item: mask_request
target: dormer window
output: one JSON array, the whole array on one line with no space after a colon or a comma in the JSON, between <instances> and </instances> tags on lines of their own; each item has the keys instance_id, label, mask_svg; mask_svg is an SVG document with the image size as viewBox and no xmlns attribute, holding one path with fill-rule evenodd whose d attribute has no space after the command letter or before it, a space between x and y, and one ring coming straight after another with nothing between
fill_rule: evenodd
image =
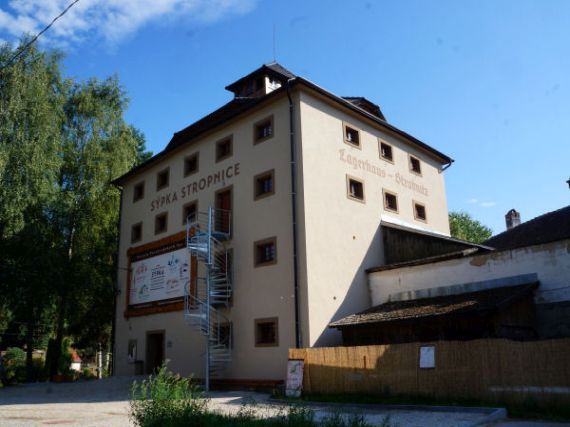
<instances>
[{"instance_id":1,"label":"dormer window","mask_svg":"<svg viewBox=\"0 0 570 427\"><path fill-rule=\"evenodd\" d=\"M279 80L272 78L268 78L267 93L277 89L282 86L281 82Z\"/></svg>"}]
</instances>

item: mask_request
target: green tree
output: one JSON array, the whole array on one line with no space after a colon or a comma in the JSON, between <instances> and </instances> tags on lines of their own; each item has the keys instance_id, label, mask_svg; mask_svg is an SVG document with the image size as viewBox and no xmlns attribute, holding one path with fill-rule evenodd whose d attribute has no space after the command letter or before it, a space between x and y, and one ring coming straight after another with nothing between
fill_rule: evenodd
<instances>
[{"instance_id":1,"label":"green tree","mask_svg":"<svg viewBox=\"0 0 570 427\"><path fill-rule=\"evenodd\" d=\"M47 319L54 300L50 297L51 277L50 265L52 244L48 219L45 214L55 199L57 192L54 183L62 163L59 150L61 128L64 117L63 113L65 84L61 77L59 69L60 54L41 52L33 47L16 62L0 72L0 291L7 303L1 317L9 318L8 324L13 323L14 329L22 333L27 349L27 378L32 378L32 353L39 325ZM0 49L0 64L4 63L13 53L11 46L5 44Z\"/></svg>"},{"instance_id":2,"label":"green tree","mask_svg":"<svg viewBox=\"0 0 570 427\"><path fill-rule=\"evenodd\" d=\"M53 374L58 370L64 337L69 336L82 345L108 344L113 313L115 260L118 228L119 192L110 181L149 157L142 133L124 121L124 112L127 107L127 98L116 78L78 82L63 78L60 72L61 54L50 52L42 52L32 46L14 63L0 72L0 291L3 297L0 307L0 329L10 328L12 345L26 345L28 374L31 380L33 348L52 337L49 371ZM14 50L8 44L0 47L0 64L4 64Z\"/></svg>"},{"instance_id":3,"label":"green tree","mask_svg":"<svg viewBox=\"0 0 570 427\"><path fill-rule=\"evenodd\" d=\"M140 148L140 139L124 121L123 114L127 106L127 99L115 77L103 81L91 80L85 83L76 83L70 89L65 107L65 122L63 130L62 156L63 162L58 182L59 192L53 218L59 239L57 243L62 272L57 288L57 325L54 347L56 353L52 358L51 374L55 374L62 342L66 332L71 332L84 343L109 342L114 292L114 256L117 250L117 228L120 194L110 181L131 168L137 161Z\"/></svg>"},{"instance_id":4,"label":"green tree","mask_svg":"<svg viewBox=\"0 0 570 427\"><path fill-rule=\"evenodd\" d=\"M131 126L130 129L133 135L136 140L136 154L137 152L136 163L137 165L141 164L148 160L152 157L152 152L146 150L146 139L144 135L141 131L137 129L133 126Z\"/></svg>"},{"instance_id":5,"label":"green tree","mask_svg":"<svg viewBox=\"0 0 570 427\"><path fill-rule=\"evenodd\" d=\"M492 230L478 221L471 217L471 215L466 212L460 211L462 212L449 212L449 219L451 236L463 240L475 243L480 243L490 238L492 234Z\"/></svg>"}]
</instances>

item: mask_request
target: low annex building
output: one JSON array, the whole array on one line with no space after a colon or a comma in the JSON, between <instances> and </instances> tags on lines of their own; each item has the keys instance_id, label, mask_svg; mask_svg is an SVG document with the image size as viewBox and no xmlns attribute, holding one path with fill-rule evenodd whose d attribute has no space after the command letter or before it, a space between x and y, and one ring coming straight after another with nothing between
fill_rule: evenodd
<instances>
[{"instance_id":1,"label":"low annex building","mask_svg":"<svg viewBox=\"0 0 570 427\"><path fill-rule=\"evenodd\" d=\"M443 172L453 159L388 123L379 106L362 97L340 97L274 63L264 65L226 87L234 98L222 107L175 134L164 150L115 181L122 190L117 304L114 366L116 375L150 372L168 358L172 371L203 378L205 350L213 360L209 373L236 381L284 380L289 347L336 345L341 342L341 334L327 327L330 322L371 306L366 270L379 264L385 252L381 223L390 223L439 236L449 236L448 213ZM217 245L213 258L205 258L203 241L198 239L207 224ZM204 279L216 290L204 312L200 312ZM208 347L201 327L211 331ZM209 313L210 324L199 323Z\"/></svg>"},{"instance_id":2,"label":"low annex building","mask_svg":"<svg viewBox=\"0 0 570 427\"><path fill-rule=\"evenodd\" d=\"M331 327L342 331L344 345L362 345L445 340L465 340L479 338L504 338L520 340L559 338L570 336L570 205L521 224L519 213L512 209L506 216L508 230L487 240L484 245L437 254L430 257L401 260L367 270L372 302L372 307L331 323Z\"/></svg>"}]
</instances>

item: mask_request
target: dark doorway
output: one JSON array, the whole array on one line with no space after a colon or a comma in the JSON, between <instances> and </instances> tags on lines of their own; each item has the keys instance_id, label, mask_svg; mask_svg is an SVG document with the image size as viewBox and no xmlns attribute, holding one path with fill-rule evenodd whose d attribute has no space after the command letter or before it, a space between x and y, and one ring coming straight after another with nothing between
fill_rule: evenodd
<instances>
[{"instance_id":1,"label":"dark doorway","mask_svg":"<svg viewBox=\"0 0 570 427\"><path fill-rule=\"evenodd\" d=\"M146 349L146 373L151 374L156 371L160 368L164 361L164 331L154 331L152 332L147 332Z\"/></svg>"},{"instance_id":2,"label":"dark doorway","mask_svg":"<svg viewBox=\"0 0 570 427\"><path fill-rule=\"evenodd\" d=\"M216 215L215 222L216 222L215 227L216 231L223 233L230 233L231 225L231 215L230 211L232 210L232 191L231 186L230 188L218 191L215 198Z\"/></svg>"}]
</instances>

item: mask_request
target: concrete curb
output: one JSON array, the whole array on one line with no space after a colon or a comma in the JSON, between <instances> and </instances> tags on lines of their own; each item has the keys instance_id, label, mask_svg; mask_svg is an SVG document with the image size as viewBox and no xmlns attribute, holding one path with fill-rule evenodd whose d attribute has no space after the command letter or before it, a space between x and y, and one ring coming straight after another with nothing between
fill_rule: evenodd
<instances>
[{"instance_id":1,"label":"concrete curb","mask_svg":"<svg viewBox=\"0 0 570 427\"><path fill-rule=\"evenodd\" d=\"M482 420L471 425L470 427L485 426L489 425L490 423L506 419L507 417L507 412L505 408L494 408L494 411L488 415Z\"/></svg>"},{"instance_id":2,"label":"concrete curb","mask_svg":"<svg viewBox=\"0 0 570 427\"><path fill-rule=\"evenodd\" d=\"M487 416L468 427L484 426L492 422L508 418L506 408L486 407L441 406L429 405L369 404L355 403L324 402L312 401L289 401L280 399L270 398L266 401L283 405L293 405L297 404L310 407L324 407L354 409L367 410L373 411L384 410L418 411L435 412L452 412L475 413L479 413Z\"/></svg>"}]
</instances>

